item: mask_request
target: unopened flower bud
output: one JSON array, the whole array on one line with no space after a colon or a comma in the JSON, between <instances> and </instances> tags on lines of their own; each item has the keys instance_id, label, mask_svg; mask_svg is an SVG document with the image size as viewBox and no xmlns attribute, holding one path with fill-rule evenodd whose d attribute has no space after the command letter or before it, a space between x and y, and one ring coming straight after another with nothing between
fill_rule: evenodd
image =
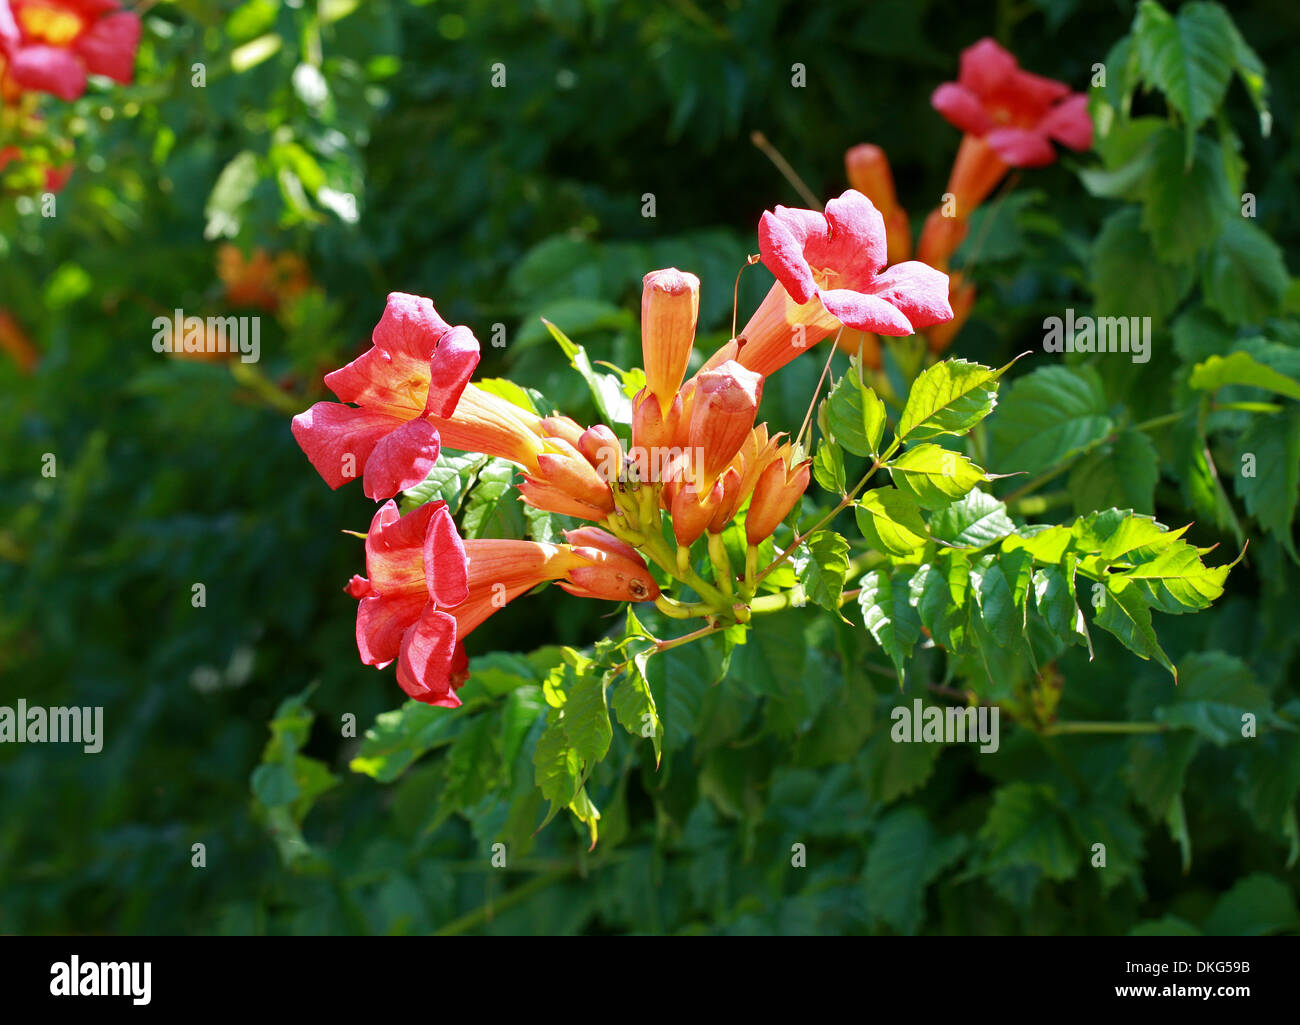
<instances>
[{"instance_id":1,"label":"unopened flower bud","mask_svg":"<svg viewBox=\"0 0 1300 1025\"><path fill-rule=\"evenodd\" d=\"M749 546L756 546L770 536L790 512L803 494L809 483L811 460L804 460L791 469L788 462L791 453L787 445L779 458L772 461L761 474L755 487L746 519L746 535Z\"/></svg>"},{"instance_id":2,"label":"unopened flower bud","mask_svg":"<svg viewBox=\"0 0 1300 1025\"><path fill-rule=\"evenodd\" d=\"M757 373L746 369L734 361L728 361L715 370L700 374L696 380L696 391L692 405L688 440L691 451L699 454L699 465L694 467L696 483L702 489L710 488L734 457L752 430L762 391L762 377Z\"/></svg>"},{"instance_id":3,"label":"unopened flower bud","mask_svg":"<svg viewBox=\"0 0 1300 1025\"><path fill-rule=\"evenodd\" d=\"M641 320L643 357L648 389L657 399L665 415L684 378L694 340L698 314L700 281L695 275L671 268L652 272L644 277Z\"/></svg>"},{"instance_id":4,"label":"unopened flower bud","mask_svg":"<svg viewBox=\"0 0 1300 1025\"><path fill-rule=\"evenodd\" d=\"M687 548L701 536L712 519L723 498L723 485L720 479L705 493L701 494L694 484L685 483L675 492L670 509L674 536L680 546Z\"/></svg>"},{"instance_id":5,"label":"unopened flower bud","mask_svg":"<svg viewBox=\"0 0 1300 1025\"><path fill-rule=\"evenodd\" d=\"M591 464L602 478L609 482L622 479L622 450L618 438L610 428L602 423L587 429L580 437L576 447Z\"/></svg>"}]
</instances>

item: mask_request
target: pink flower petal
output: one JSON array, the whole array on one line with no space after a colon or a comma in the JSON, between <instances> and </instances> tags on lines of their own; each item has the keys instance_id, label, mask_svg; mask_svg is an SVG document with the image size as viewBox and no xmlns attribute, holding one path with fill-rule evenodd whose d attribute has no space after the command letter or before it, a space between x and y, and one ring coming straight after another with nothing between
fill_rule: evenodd
<instances>
[{"instance_id":1,"label":"pink flower petal","mask_svg":"<svg viewBox=\"0 0 1300 1025\"><path fill-rule=\"evenodd\" d=\"M403 424L403 420L386 413L366 410L331 402L319 402L292 419L292 432L299 445L322 477L333 490L360 475L379 440Z\"/></svg>"},{"instance_id":2,"label":"pink flower petal","mask_svg":"<svg viewBox=\"0 0 1300 1025\"><path fill-rule=\"evenodd\" d=\"M382 408L394 413L410 411L405 420L427 411L431 375L430 365L440 339L451 329L437 313L429 299L404 293L390 293L384 313L372 334L373 347L347 365L326 375L325 382L342 401Z\"/></svg>"},{"instance_id":3,"label":"pink flower petal","mask_svg":"<svg viewBox=\"0 0 1300 1025\"><path fill-rule=\"evenodd\" d=\"M15 83L27 89L48 92L66 101L71 101L80 97L85 91L86 79L83 67L73 54L66 49L40 45L21 47L10 59L8 73Z\"/></svg>"},{"instance_id":4,"label":"pink flower petal","mask_svg":"<svg viewBox=\"0 0 1300 1025\"><path fill-rule=\"evenodd\" d=\"M949 276L919 261L907 261L893 266L876 278L872 288L873 293L889 303L907 318L914 330L953 320L953 314L949 300Z\"/></svg>"},{"instance_id":5,"label":"pink flower petal","mask_svg":"<svg viewBox=\"0 0 1300 1025\"><path fill-rule=\"evenodd\" d=\"M1038 129L1057 141L1076 150L1085 150L1091 148L1093 137L1093 124L1088 111L1088 100L1084 94L1075 94L1053 107L1040 123Z\"/></svg>"},{"instance_id":6,"label":"pink flower petal","mask_svg":"<svg viewBox=\"0 0 1300 1025\"><path fill-rule=\"evenodd\" d=\"M430 603L417 623L406 632L402 639L397 671L398 683L408 695L421 702L448 707L457 707L461 701L454 695L455 675L459 663L456 620Z\"/></svg>"},{"instance_id":7,"label":"pink flower petal","mask_svg":"<svg viewBox=\"0 0 1300 1025\"><path fill-rule=\"evenodd\" d=\"M363 486L366 496L376 500L384 500L423 481L436 463L440 449L440 441L437 429L427 419L419 418L405 423L378 441L365 464Z\"/></svg>"},{"instance_id":8,"label":"pink flower petal","mask_svg":"<svg viewBox=\"0 0 1300 1025\"><path fill-rule=\"evenodd\" d=\"M990 38L986 37L969 46L961 53L960 60L959 80L962 85L980 96L993 92L1018 71L1018 64L1014 56Z\"/></svg>"},{"instance_id":9,"label":"pink flower petal","mask_svg":"<svg viewBox=\"0 0 1300 1025\"><path fill-rule=\"evenodd\" d=\"M429 596L422 559L431 520L441 510L445 510L445 502L437 501L426 503L404 516L399 515L396 503L390 500L380 507L372 521L366 540L366 566L372 589L383 596L405 590Z\"/></svg>"},{"instance_id":10,"label":"pink flower petal","mask_svg":"<svg viewBox=\"0 0 1300 1025\"><path fill-rule=\"evenodd\" d=\"M993 128L995 123L985 109L978 96L965 87L956 83L945 83L937 88L932 95L931 102L933 108L946 118L951 124L963 131L981 137Z\"/></svg>"},{"instance_id":11,"label":"pink flower petal","mask_svg":"<svg viewBox=\"0 0 1300 1025\"><path fill-rule=\"evenodd\" d=\"M807 302L816 292L816 285L804 252L809 236L827 231L825 217L813 211L792 209L777 205L774 211L765 211L760 219L759 240L763 263L777 278L797 303Z\"/></svg>"},{"instance_id":12,"label":"pink flower petal","mask_svg":"<svg viewBox=\"0 0 1300 1025\"><path fill-rule=\"evenodd\" d=\"M912 325L904 315L888 302L876 295L866 294L848 289L823 290L819 295L826 310L848 327L884 335L899 336L913 333Z\"/></svg>"},{"instance_id":13,"label":"pink flower petal","mask_svg":"<svg viewBox=\"0 0 1300 1025\"><path fill-rule=\"evenodd\" d=\"M480 344L468 327L456 326L442 337L430 362L431 381L424 412L447 418L452 416L463 392L480 360Z\"/></svg>"},{"instance_id":14,"label":"pink flower petal","mask_svg":"<svg viewBox=\"0 0 1300 1025\"><path fill-rule=\"evenodd\" d=\"M465 546L445 503L436 503L440 506L433 514L424 541L423 556L426 585L429 594L440 607L450 608L461 604L468 599L468 570Z\"/></svg>"},{"instance_id":15,"label":"pink flower petal","mask_svg":"<svg viewBox=\"0 0 1300 1025\"><path fill-rule=\"evenodd\" d=\"M1070 94L1070 88L1064 83L1028 72L1018 70L1008 84L1023 107L1045 109Z\"/></svg>"},{"instance_id":16,"label":"pink flower petal","mask_svg":"<svg viewBox=\"0 0 1300 1025\"><path fill-rule=\"evenodd\" d=\"M850 188L827 203L825 216L830 228L825 239L811 239L805 253L811 266L833 268L850 287L862 287L885 266L887 259L887 239L883 217L868 197Z\"/></svg>"},{"instance_id":17,"label":"pink flower petal","mask_svg":"<svg viewBox=\"0 0 1300 1025\"><path fill-rule=\"evenodd\" d=\"M1015 128L1001 128L986 134L985 141L1003 162L1013 167L1033 167L1049 165L1056 159L1055 152L1046 136L1038 132Z\"/></svg>"},{"instance_id":18,"label":"pink flower petal","mask_svg":"<svg viewBox=\"0 0 1300 1025\"><path fill-rule=\"evenodd\" d=\"M403 636L419 618L426 607L431 607L426 593L421 592L404 592L391 595L372 594L361 599L358 606L356 626L356 639L360 659L364 664L382 667L399 657Z\"/></svg>"},{"instance_id":19,"label":"pink flower petal","mask_svg":"<svg viewBox=\"0 0 1300 1025\"><path fill-rule=\"evenodd\" d=\"M140 21L136 13L120 12L101 18L76 41L75 48L90 73L106 76L120 83L128 84L133 80L134 64L141 33Z\"/></svg>"}]
</instances>

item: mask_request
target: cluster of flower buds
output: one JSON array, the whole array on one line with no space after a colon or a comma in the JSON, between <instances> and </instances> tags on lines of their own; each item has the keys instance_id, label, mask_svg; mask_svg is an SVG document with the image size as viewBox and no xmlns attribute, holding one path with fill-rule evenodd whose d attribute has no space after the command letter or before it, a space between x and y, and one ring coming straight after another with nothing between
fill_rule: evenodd
<instances>
[{"instance_id":1,"label":"cluster of flower buds","mask_svg":"<svg viewBox=\"0 0 1300 1025\"><path fill-rule=\"evenodd\" d=\"M1055 161L1054 141L1078 150L1090 148L1093 130L1085 95L1072 92L1067 85L1021 70L1014 56L987 37L962 51L958 81L939 85L932 97L932 106L964 134L948 180L944 201L927 216L915 249L918 261L948 274L951 258L969 233L969 219L1011 168L1040 167ZM909 220L897 201L891 169L882 148L864 143L845 152L847 178L852 187L869 197L885 216L890 262L907 259L912 250ZM929 347L935 355L946 349L971 313L976 296L974 286L960 271L950 272L951 319L935 324L926 332ZM880 367L879 342L873 336L850 336L840 344L852 352L860 352L866 365Z\"/></svg>"},{"instance_id":2,"label":"cluster of flower buds","mask_svg":"<svg viewBox=\"0 0 1300 1025\"><path fill-rule=\"evenodd\" d=\"M851 330L900 335L950 319L947 276L921 263L904 260L889 267L883 215L863 194L851 190L827 204L826 212L780 208L764 213L759 232L762 260L778 279L748 324L688 378L698 319L700 281L675 267L645 275L642 300L642 340L646 385L634 398L629 448L607 424L586 427L563 415L542 416L471 380L481 349L470 328L446 324L428 298L393 292L365 353L324 379L341 402L320 401L293 419L293 434L319 473L334 489L360 476L367 496L385 503L373 519L366 541L367 578L355 577L346 590L359 600L356 638L363 663L381 666L396 661L400 686L418 700L453 706L468 669L462 639L499 607L549 580L575 595L614 601L667 601L645 559L701 596L711 613L743 622L757 586L757 549L798 504L809 483L811 462L797 445L756 422L765 378L832 333ZM517 496L530 506L592 523L567 533L563 545L518 540L461 538L444 502L433 500L400 517L391 497L425 480L445 445L510 461L522 472ZM739 595L721 534L741 516L748 549ZM712 584L695 572L691 547L706 534Z\"/></svg>"}]
</instances>

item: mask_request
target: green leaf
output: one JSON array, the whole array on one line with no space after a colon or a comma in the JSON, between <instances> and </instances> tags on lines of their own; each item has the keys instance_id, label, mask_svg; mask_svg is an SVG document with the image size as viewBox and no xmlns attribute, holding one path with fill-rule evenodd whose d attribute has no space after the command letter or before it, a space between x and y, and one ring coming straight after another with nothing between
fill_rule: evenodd
<instances>
[{"instance_id":1,"label":"green leaf","mask_svg":"<svg viewBox=\"0 0 1300 1025\"><path fill-rule=\"evenodd\" d=\"M1202 266L1201 283L1206 305L1234 324L1256 324L1280 312L1290 280L1281 250L1265 232L1243 217L1232 217L1225 222Z\"/></svg>"},{"instance_id":2,"label":"green leaf","mask_svg":"<svg viewBox=\"0 0 1300 1025\"><path fill-rule=\"evenodd\" d=\"M1195 272L1190 265L1170 266L1159 259L1149 237L1141 228L1139 210L1126 207L1108 217L1094 242L1091 254L1091 275L1095 297L1095 312L1098 317L1121 316L1151 316L1153 330L1158 329L1192 287Z\"/></svg>"},{"instance_id":3,"label":"green leaf","mask_svg":"<svg viewBox=\"0 0 1300 1025\"><path fill-rule=\"evenodd\" d=\"M1017 527L1007 513L1005 504L990 494L980 491L973 491L933 514L930 519L930 534L935 539L953 547L980 549L1014 533Z\"/></svg>"},{"instance_id":4,"label":"green leaf","mask_svg":"<svg viewBox=\"0 0 1300 1025\"><path fill-rule=\"evenodd\" d=\"M1159 460L1155 447L1144 432L1126 428L1111 441L1082 456L1070 470L1068 486L1076 511L1083 513L1097 508L1118 507L1149 513L1154 510L1155 488L1159 478Z\"/></svg>"},{"instance_id":5,"label":"green leaf","mask_svg":"<svg viewBox=\"0 0 1300 1025\"><path fill-rule=\"evenodd\" d=\"M819 486L828 492L844 495L847 491L843 452L834 440L823 437L818 446L812 465L812 473Z\"/></svg>"},{"instance_id":6,"label":"green leaf","mask_svg":"<svg viewBox=\"0 0 1300 1025\"><path fill-rule=\"evenodd\" d=\"M941 838L921 812L914 807L902 807L885 816L878 824L868 852L863 877L864 892L869 915L903 934L914 934L923 920L925 892L930 883L955 861L965 849L965 839L960 835Z\"/></svg>"},{"instance_id":7,"label":"green leaf","mask_svg":"<svg viewBox=\"0 0 1300 1025\"><path fill-rule=\"evenodd\" d=\"M986 554L971 566L972 592L986 628L1003 648L1013 648L1023 638L1026 624L1027 604L1026 600L1031 579L1032 560L1026 551L1021 550L1004 553L1001 558Z\"/></svg>"},{"instance_id":8,"label":"green leaf","mask_svg":"<svg viewBox=\"0 0 1300 1025\"><path fill-rule=\"evenodd\" d=\"M1188 383L1191 388L1201 390L1211 390L1230 385L1242 385L1260 388L1281 394L1289 398L1300 400L1300 382L1261 363L1244 351L1238 351L1225 356L1213 355L1194 367Z\"/></svg>"},{"instance_id":9,"label":"green leaf","mask_svg":"<svg viewBox=\"0 0 1300 1025\"><path fill-rule=\"evenodd\" d=\"M624 393L620 379L614 375L595 371L584 348L571 340L563 331L550 321L542 318L543 324L561 348L573 368L577 370L587 383L598 410L604 421L610 424L630 425L632 420L632 403Z\"/></svg>"},{"instance_id":10,"label":"green leaf","mask_svg":"<svg viewBox=\"0 0 1300 1025\"><path fill-rule=\"evenodd\" d=\"M900 441L922 440L945 434L961 434L971 429L992 411L996 402L998 380L1008 367L997 370L960 359L951 359L933 365L918 376L911 388L898 425L897 434Z\"/></svg>"},{"instance_id":11,"label":"green leaf","mask_svg":"<svg viewBox=\"0 0 1300 1025\"><path fill-rule=\"evenodd\" d=\"M997 453L997 466L1008 471L1024 471L1035 474L1051 469L1107 437L1114 425L1107 413L1106 399L1100 378L1092 367L1046 366L1020 378L1011 385L992 423L991 437Z\"/></svg>"},{"instance_id":12,"label":"green leaf","mask_svg":"<svg viewBox=\"0 0 1300 1025\"><path fill-rule=\"evenodd\" d=\"M1177 683L1178 672L1160 646L1151 624L1151 612L1136 584L1116 575L1109 575L1105 582L1104 602L1095 611L1095 623L1114 635L1127 647L1144 660L1154 659L1171 673Z\"/></svg>"},{"instance_id":13,"label":"green leaf","mask_svg":"<svg viewBox=\"0 0 1300 1025\"><path fill-rule=\"evenodd\" d=\"M351 769L385 783L394 781L417 759L431 749L450 740L470 705L449 709L410 700L398 709L380 714L365 734L359 751L350 764Z\"/></svg>"},{"instance_id":14,"label":"green leaf","mask_svg":"<svg viewBox=\"0 0 1300 1025\"><path fill-rule=\"evenodd\" d=\"M1170 725L1193 729L1201 736L1219 746L1243 740L1243 715L1253 715L1257 728L1274 720L1268 693L1256 680L1249 666L1239 658L1222 652L1210 651L1191 655L1182 660L1180 683L1173 701L1156 709L1155 718Z\"/></svg>"},{"instance_id":15,"label":"green leaf","mask_svg":"<svg viewBox=\"0 0 1300 1025\"><path fill-rule=\"evenodd\" d=\"M581 758L571 747L562 722L552 722L539 737L534 757L535 780L544 797L552 803L547 821L562 807L567 807L577 795L581 773Z\"/></svg>"},{"instance_id":16,"label":"green leaf","mask_svg":"<svg viewBox=\"0 0 1300 1025\"><path fill-rule=\"evenodd\" d=\"M662 753L662 727L653 695L643 669L644 662L635 659L629 665L627 673L613 691L611 704L618 721L629 734L635 737L648 737L652 741L658 766Z\"/></svg>"},{"instance_id":17,"label":"green leaf","mask_svg":"<svg viewBox=\"0 0 1300 1025\"><path fill-rule=\"evenodd\" d=\"M840 600L849 566L849 542L835 531L822 530L810 536L808 540L795 554L794 567L806 594L814 603L839 615Z\"/></svg>"},{"instance_id":18,"label":"green leaf","mask_svg":"<svg viewBox=\"0 0 1300 1025\"><path fill-rule=\"evenodd\" d=\"M251 197L260 177L257 156L251 151L243 150L228 162L219 175L205 206L206 225L203 236L209 240L225 237L234 237L238 235L241 227L241 210Z\"/></svg>"},{"instance_id":19,"label":"green leaf","mask_svg":"<svg viewBox=\"0 0 1300 1025\"><path fill-rule=\"evenodd\" d=\"M1196 548L1180 539L1126 573L1113 574L1112 578L1121 576L1136 583L1143 598L1155 608L1165 613L1176 614L1208 608L1222 594L1225 581L1232 564L1209 568L1204 565Z\"/></svg>"},{"instance_id":20,"label":"green leaf","mask_svg":"<svg viewBox=\"0 0 1300 1025\"><path fill-rule=\"evenodd\" d=\"M1060 881L1071 878L1077 873L1083 846L1075 836L1068 817L1058 804L1055 793L1049 785L1015 781L1000 787L994 792L992 805L979 835L985 849L985 872L1010 867L1034 867L1049 879Z\"/></svg>"},{"instance_id":21,"label":"green leaf","mask_svg":"<svg viewBox=\"0 0 1300 1025\"><path fill-rule=\"evenodd\" d=\"M864 623L876 641L892 662L898 674L901 688L905 678L905 666L920 635L920 620L916 610L910 602L910 589L907 574L899 573L892 579L881 571L871 571L861 578L858 600Z\"/></svg>"},{"instance_id":22,"label":"green leaf","mask_svg":"<svg viewBox=\"0 0 1300 1025\"><path fill-rule=\"evenodd\" d=\"M571 749L581 760L588 774L594 764L602 760L608 751L612 738L612 730L606 696L606 682L604 676L596 672L581 672L567 689L562 722Z\"/></svg>"},{"instance_id":23,"label":"green leaf","mask_svg":"<svg viewBox=\"0 0 1300 1025\"><path fill-rule=\"evenodd\" d=\"M970 492L977 484L988 479L982 470L964 455L931 443L924 443L910 448L888 464L892 479L899 489L909 494L925 509L941 509Z\"/></svg>"},{"instance_id":24,"label":"green leaf","mask_svg":"<svg viewBox=\"0 0 1300 1025\"><path fill-rule=\"evenodd\" d=\"M470 538L496 537L521 538L524 532L524 520L512 484L516 470L513 464L503 459L495 458L479 470L476 480L464 504L462 531L464 536Z\"/></svg>"},{"instance_id":25,"label":"green leaf","mask_svg":"<svg viewBox=\"0 0 1300 1025\"><path fill-rule=\"evenodd\" d=\"M455 516L459 513L461 501L477 474L489 461L489 457L480 454L442 450L437 461L424 481L405 491L401 504L403 515L430 501L439 500L446 501L450 512Z\"/></svg>"},{"instance_id":26,"label":"green leaf","mask_svg":"<svg viewBox=\"0 0 1300 1025\"><path fill-rule=\"evenodd\" d=\"M1168 264L1190 263L1213 242L1227 216L1239 214L1227 176L1220 143L1203 136L1197 139L1190 167L1185 165L1183 135L1169 125L1152 139L1151 168L1144 187L1145 200L1141 225L1149 233L1156 255Z\"/></svg>"},{"instance_id":27,"label":"green leaf","mask_svg":"<svg viewBox=\"0 0 1300 1025\"><path fill-rule=\"evenodd\" d=\"M915 499L896 488L880 488L866 493L855 505L856 520L864 537L872 546L885 553L893 555L906 555L925 543L928 531Z\"/></svg>"},{"instance_id":28,"label":"green leaf","mask_svg":"<svg viewBox=\"0 0 1300 1025\"><path fill-rule=\"evenodd\" d=\"M1260 525L1273 534L1294 560L1299 561L1292 537L1292 525L1300 492L1300 410L1293 408L1283 413L1256 417L1239 441L1241 456L1253 455L1253 465L1240 458L1233 485L1250 513ZM1253 476L1244 475L1247 468L1253 471Z\"/></svg>"},{"instance_id":29,"label":"green leaf","mask_svg":"<svg viewBox=\"0 0 1300 1025\"><path fill-rule=\"evenodd\" d=\"M1300 923L1297 915L1295 895L1291 887L1276 877L1263 873L1255 873L1238 881L1232 888L1222 895L1203 924L1203 933L1212 936L1264 935L1294 931Z\"/></svg>"},{"instance_id":30,"label":"green leaf","mask_svg":"<svg viewBox=\"0 0 1300 1025\"><path fill-rule=\"evenodd\" d=\"M1073 584L1064 568L1057 566L1048 566L1034 570L1032 579L1036 608L1053 633L1060 637L1072 638L1080 643L1090 644L1085 618L1077 603Z\"/></svg>"},{"instance_id":31,"label":"green leaf","mask_svg":"<svg viewBox=\"0 0 1300 1025\"><path fill-rule=\"evenodd\" d=\"M848 370L836 383L824 403L825 422L836 442L848 451L859 456L878 455L886 421L886 409L883 402L870 387L863 382L860 360L854 357Z\"/></svg>"},{"instance_id":32,"label":"green leaf","mask_svg":"<svg viewBox=\"0 0 1300 1025\"><path fill-rule=\"evenodd\" d=\"M1184 5L1175 18L1153 0L1141 0L1132 32L1142 78L1164 94L1169 105L1181 115L1187 134L1187 156L1190 161L1195 131L1217 110L1236 65L1237 54L1233 39L1234 27L1225 12L1215 4L1195 2Z\"/></svg>"},{"instance_id":33,"label":"green leaf","mask_svg":"<svg viewBox=\"0 0 1300 1025\"><path fill-rule=\"evenodd\" d=\"M962 639L962 627L966 620L967 610L955 600L949 582L948 569L945 565L926 563L917 568L909 582L909 602L916 610L921 623L930 633L936 643L951 650L960 646Z\"/></svg>"}]
</instances>

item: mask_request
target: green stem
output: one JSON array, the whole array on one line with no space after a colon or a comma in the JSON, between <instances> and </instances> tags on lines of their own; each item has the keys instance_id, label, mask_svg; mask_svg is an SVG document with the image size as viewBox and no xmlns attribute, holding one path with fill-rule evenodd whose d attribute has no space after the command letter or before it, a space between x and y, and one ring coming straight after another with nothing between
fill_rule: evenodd
<instances>
[{"instance_id":1,"label":"green stem","mask_svg":"<svg viewBox=\"0 0 1300 1025\"><path fill-rule=\"evenodd\" d=\"M528 899L536 893L574 874L573 868L549 873L539 876L507 892L497 901L487 901L481 907L451 922L434 933L438 936L448 936L461 935L479 926L494 914L505 910Z\"/></svg>"},{"instance_id":2,"label":"green stem","mask_svg":"<svg viewBox=\"0 0 1300 1025\"><path fill-rule=\"evenodd\" d=\"M755 578L755 586L790 557L796 549L814 533L833 520L839 513L852 504L856 496L882 466L889 460L900 445L900 441L896 438L885 452L878 456L866 473L850 492L844 496L838 505L805 532L796 536L789 546Z\"/></svg>"},{"instance_id":3,"label":"green stem","mask_svg":"<svg viewBox=\"0 0 1300 1025\"><path fill-rule=\"evenodd\" d=\"M1040 732L1046 736L1077 734L1143 734L1163 732L1169 729L1168 724L1151 722L1096 721L1055 722L1043 728Z\"/></svg>"}]
</instances>

